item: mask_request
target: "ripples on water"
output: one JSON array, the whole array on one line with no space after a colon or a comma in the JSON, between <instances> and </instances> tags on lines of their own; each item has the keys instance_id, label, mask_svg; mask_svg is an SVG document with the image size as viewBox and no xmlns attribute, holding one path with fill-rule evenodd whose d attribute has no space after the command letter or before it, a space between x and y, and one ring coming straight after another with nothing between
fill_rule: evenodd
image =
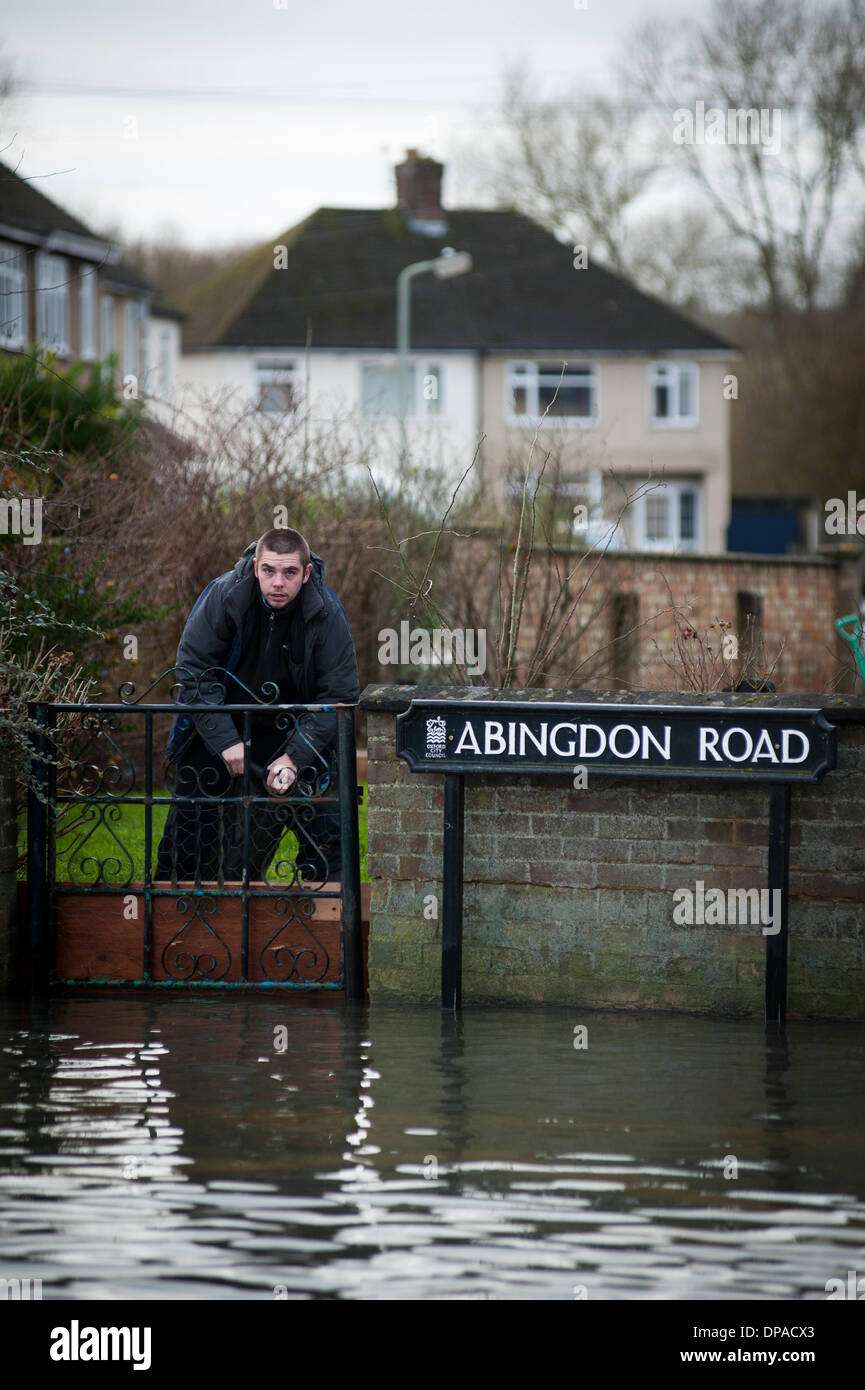
<instances>
[{"instance_id":1,"label":"ripples on water","mask_svg":"<svg viewBox=\"0 0 865 1390\"><path fill-rule=\"evenodd\" d=\"M267 996L125 997L77 994L34 1006L0 1000L0 1277L41 1278L44 1298L114 1299L327 1297L371 1299L822 1299L827 1280L865 1269L862 1065L865 1028L859 1025L794 1023L782 1039L755 1023L663 1016L569 1014L565 1009L467 1008L459 1021L427 1006L382 1005L348 1012L325 1001ZM577 1023L588 1026L588 1047L574 1048Z\"/></svg>"}]
</instances>

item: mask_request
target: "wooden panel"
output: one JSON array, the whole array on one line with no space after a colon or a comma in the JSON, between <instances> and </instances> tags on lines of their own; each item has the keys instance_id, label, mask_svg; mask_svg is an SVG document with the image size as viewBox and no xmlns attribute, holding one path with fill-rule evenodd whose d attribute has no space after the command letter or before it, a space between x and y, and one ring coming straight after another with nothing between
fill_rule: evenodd
<instances>
[{"instance_id":1,"label":"wooden panel","mask_svg":"<svg viewBox=\"0 0 865 1390\"><path fill-rule=\"evenodd\" d=\"M180 890L175 897L154 897L153 902L153 920L151 974L154 980L177 980L238 982L240 978L240 907L238 901L216 897L198 896L192 891L185 894ZM166 883L155 883L154 887L170 887Z\"/></svg>"},{"instance_id":2,"label":"wooden panel","mask_svg":"<svg viewBox=\"0 0 865 1390\"><path fill-rule=\"evenodd\" d=\"M62 980L109 980L121 983L144 978L144 898L139 892L126 895L68 895L58 883L57 910L57 945L55 978ZM341 900L283 897L250 900L249 981L335 982L339 973ZM174 979L240 981L241 900L207 897L206 888L201 899L176 889L176 897L153 897L152 979ZM365 972L366 968L370 884L363 884L361 896ZM123 915L131 911L133 898L137 919ZM170 888L167 881L153 884L157 888Z\"/></svg>"},{"instance_id":3,"label":"wooden panel","mask_svg":"<svg viewBox=\"0 0 865 1390\"><path fill-rule=\"evenodd\" d=\"M143 977L143 929L144 907L143 896L134 898L139 920L124 918L124 912L132 909L122 895L101 896L63 895L62 885L58 885L56 936L55 977L64 980L134 980Z\"/></svg>"},{"instance_id":4,"label":"wooden panel","mask_svg":"<svg viewBox=\"0 0 865 1390\"><path fill-rule=\"evenodd\" d=\"M284 899L252 901L250 914L249 976L251 980L271 979L296 982L335 982L339 975L340 929L341 904L338 900Z\"/></svg>"},{"instance_id":5,"label":"wooden panel","mask_svg":"<svg viewBox=\"0 0 865 1390\"><path fill-rule=\"evenodd\" d=\"M250 899L249 978L252 982L267 980L335 982L339 972L340 900L278 898ZM154 899L152 974L154 979L183 978L240 982L242 912L240 899L208 898L205 892L200 898L193 895ZM312 912L304 911L302 904L311 905ZM252 883L251 887L264 888L264 883Z\"/></svg>"}]
</instances>

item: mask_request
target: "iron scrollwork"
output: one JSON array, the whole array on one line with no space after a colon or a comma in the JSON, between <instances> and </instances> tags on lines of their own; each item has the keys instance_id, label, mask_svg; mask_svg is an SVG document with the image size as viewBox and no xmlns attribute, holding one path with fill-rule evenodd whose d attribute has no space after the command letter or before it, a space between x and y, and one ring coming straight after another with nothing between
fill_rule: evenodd
<instances>
[{"instance_id":1,"label":"iron scrollwork","mask_svg":"<svg viewBox=\"0 0 865 1390\"><path fill-rule=\"evenodd\" d=\"M168 978L180 980L204 979L213 981L224 978L230 972L232 959L230 949L203 914L214 915L217 909L215 897L202 897L197 899L191 914L162 950L161 961ZM195 947L196 923L201 927L210 939L205 941L205 949L200 950ZM189 897L180 897L175 902L176 910L183 915L189 913L192 906ZM169 958L172 948L176 948L172 962ZM223 968L217 972L221 960Z\"/></svg>"},{"instance_id":2,"label":"iron scrollwork","mask_svg":"<svg viewBox=\"0 0 865 1390\"><path fill-rule=\"evenodd\" d=\"M319 983L326 978L330 964L329 954L317 937L308 921L304 922L303 917L311 919L316 911L313 898L291 899L282 897L274 902L274 911L285 918L260 952L259 963L264 977L285 983L295 980L303 984ZM299 940L287 940L278 945L275 944L284 933L296 936L297 932L304 933Z\"/></svg>"}]
</instances>

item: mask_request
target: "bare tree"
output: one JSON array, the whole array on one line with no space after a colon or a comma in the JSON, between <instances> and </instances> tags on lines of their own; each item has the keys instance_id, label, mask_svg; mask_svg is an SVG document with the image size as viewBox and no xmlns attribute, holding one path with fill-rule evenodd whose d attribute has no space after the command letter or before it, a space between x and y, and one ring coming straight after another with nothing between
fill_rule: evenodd
<instances>
[{"instance_id":1,"label":"bare tree","mask_svg":"<svg viewBox=\"0 0 865 1390\"><path fill-rule=\"evenodd\" d=\"M500 110L457 156L457 178L462 195L522 211L556 235L587 246L591 255L645 290L695 315L729 311L753 302L754 279L744 277L727 240L720 243L710 208L694 208L691 202L669 210L650 210L645 197L665 162L667 150L648 134L643 100L632 97L626 67L618 88L612 74L606 83L610 94L596 95L577 88L542 96L532 72L525 66L510 68L504 75Z\"/></svg>"},{"instance_id":2,"label":"bare tree","mask_svg":"<svg viewBox=\"0 0 865 1390\"><path fill-rule=\"evenodd\" d=\"M711 210L689 206L683 209L646 213L632 225L627 244L630 277L643 290L695 317L705 319L714 314L724 314L754 303L759 296L759 278L753 265L744 263L732 252L728 238L719 238Z\"/></svg>"},{"instance_id":3,"label":"bare tree","mask_svg":"<svg viewBox=\"0 0 865 1390\"><path fill-rule=\"evenodd\" d=\"M587 96L577 90L550 97L538 95L537 80L527 67L513 67L505 73L500 115L490 143L484 172L475 164L476 178L497 203L516 208L559 235L587 245L614 270L623 271L627 268L624 219L628 208L644 190L654 166L635 153L634 111L617 97Z\"/></svg>"},{"instance_id":4,"label":"bare tree","mask_svg":"<svg viewBox=\"0 0 865 1390\"><path fill-rule=\"evenodd\" d=\"M193 247L186 244L180 229L175 222L165 221L151 237L127 240L117 223L104 227L103 232L107 239L123 247L124 259L129 266L155 286L169 303L181 305L190 293L236 262L241 256L253 249L253 244L246 242L220 247Z\"/></svg>"},{"instance_id":5,"label":"bare tree","mask_svg":"<svg viewBox=\"0 0 865 1390\"><path fill-rule=\"evenodd\" d=\"M12 60L2 52L2 45L0 45L0 107L5 107L20 94L21 87L20 77ZM1 143L6 144L5 140Z\"/></svg>"},{"instance_id":6,"label":"bare tree","mask_svg":"<svg viewBox=\"0 0 865 1390\"><path fill-rule=\"evenodd\" d=\"M765 304L778 331L790 308L813 310L824 288L826 252L830 236L839 231L844 195L861 197L864 171L860 144L865 124L865 24L862 0L841 0L818 10L799 0L734 0L713 11L709 22L651 22L638 31L622 67L634 97L651 104L663 126L662 144L669 165L687 172L748 269L756 268ZM711 138L707 138L706 114L716 112L734 120L735 136L723 135L713 115ZM743 121L746 111L759 114L761 125ZM693 113L695 125L689 139L684 117ZM674 132L679 117L681 139Z\"/></svg>"}]
</instances>

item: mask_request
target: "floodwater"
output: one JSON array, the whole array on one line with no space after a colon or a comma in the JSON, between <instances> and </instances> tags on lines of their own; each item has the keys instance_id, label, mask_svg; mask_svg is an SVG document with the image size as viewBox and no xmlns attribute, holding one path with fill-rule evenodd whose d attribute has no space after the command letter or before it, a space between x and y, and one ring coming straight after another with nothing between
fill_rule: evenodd
<instances>
[{"instance_id":1,"label":"floodwater","mask_svg":"<svg viewBox=\"0 0 865 1390\"><path fill-rule=\"evenodd\" d=\"M863 1159L863 1025L795 1023L780 1037L758 1023L665 1015L593 1014L562 1009L466 1007L459 1019L426 1005L381 1005L347 1010L324 997L207 993L99 994L92 991L57 995L44 1002L0 1001L0 1277L42 1279L42 1299L684 1299L826 1299L826 1281L865 1269L865 1163Z\"/></svg>"}]
</instances>

